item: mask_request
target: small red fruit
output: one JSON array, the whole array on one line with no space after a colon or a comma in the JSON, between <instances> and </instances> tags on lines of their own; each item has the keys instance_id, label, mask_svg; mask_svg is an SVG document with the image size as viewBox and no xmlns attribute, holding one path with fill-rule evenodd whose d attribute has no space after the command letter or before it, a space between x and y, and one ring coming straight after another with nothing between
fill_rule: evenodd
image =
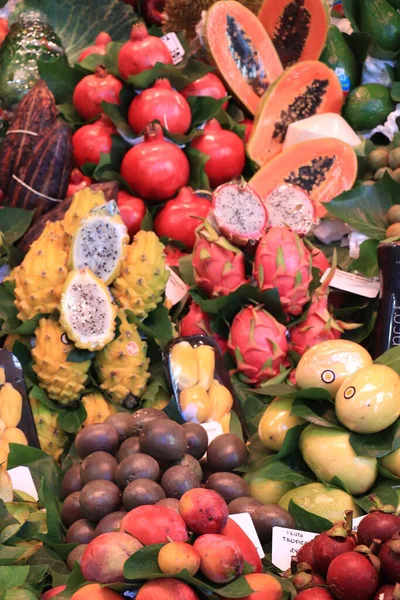
<instances>
[{"instance_id":1,"label":"small red fruit","mask_svg":"<svg viewBox=\"0 0 400 600\"><path fill-rule=\"evenodd\" d=\"M106 45L113 41L111 37L107 32L102 32L96 37L95 44L84 49L81 53L79 57L78 62L82 62L86 57L92 54L105 55L106 53Z\"/></svg>"},{"instance_id":2,"label":"small red fruit","mask_svg":"<svg viewBox=\"0 0 400 600\"><path fill-rule=\"evenodd\" d=\"M227 583L242 575L244 564L244 559L242 551L239 545L236 541L217 534L205 534L197 538L194 544L194 548L199 552L201 560L200 570L204 576L216 583Z\"/></svg>"},{"instance_id":3,"label":"small red fruit","mask_svg":"<svg viewBox=\"0 0 400 600\"><path fill-rule=\"evenodd\" d=\"M123 87L122 82L112 75L107 73L106 69L102 66L98 66L94 74L89 75L83 78L76 86L73 95L73 104L77 111L84 119L89 120L94 118L103 112L101 105L102 101L115 104L120 104L119 94Z\"/></svg>"},{"instance_id":4,"label":"small red fruit","mask_svg":"<svg viewBox=\"0 0 400 600\"><path fill-rule=\"evenodd\" d=\"M168 201L164 207L157 213L154 224L154 228L156 233L159 237L164 236L182 243L190 250L193 248L195 241L195 230L199 226L201 218L206 218L211 208L211 203L208 199L198 195L189 187L183 187L179 192L177 197Z\"/></svg>"},{"instance_id":5,"label":"small red fruit","mask_svg":"<svg viewBox=\"0 0 400 600\"><path fill-rule=\"evenodd\" d=\"M133 26L131 31L130 40L122 46L118 56L118 68L121 75L125 80L132 75L136 75L144 71L152 68L157 62L165 64L172 64L172 57L165 43L159 38L149 35L145 23L138 23Z\"/></svg>"},{"instance_id":6,"label":"small red fruit","mask_svg":"<svg viewBox=\"0 0 400 600\"><path fill-rule=\"evenodd\" d=\"M92 178L85 176L78 168L74 168L71 173L70 179L65 198L71 197L75 193L80 190L91 185L92 183Z\"/></svg>"},{"instance_id":7,"label":"small red fruit","mask_svg":"<svg viewBox=\"0 0 400 600\"><path fill-rule=\"evenodd\" d=\"M63 585L52 588L41 595L41 600L49 600L66 589L66 585Z\"/></svg>"},{"instance_id":8,"label":"small red fruit","mask_svg":"<svg viewBox=\"0 0 400 600\"><path fill-rule=\"evenodd\" d=\"M400 516L395 514L396 508L389 505L384 505L375 495L368 498L374 503L374 507L371 509L370 513L363 518L359 525L357 533L358 543L361 545L371 546L373 539L379 539L383 543L389 540L396 533L400 530Z\"/></svg>"},{"instance_id":9,"label":"small red fruit","mask_svg":"<svg viewBox=\"0 0 400 600\"><path fill-rule=\"evenodd\" d=\"M313 550L315 538L302 546L299 550L296 555L296 559L299 564L303 562L309 564L312 570L316 570L314 561Z\"/></svg>"},{"instance_id":10,"label":"small red fruit","mask_svg":"<svg viewBox=\"0 0 400 600\"><path fill-rule=\"evenodd\" d=\"M8 23L7 19L1 18L0 21L0 45L2 44L9 31Z\"/></svg>"},{"instance_id":11,"label":"small red fruit","mask_svg":"<svg viewBox=\"0 0 400 600\"><path fill-rule=\"evenodd\" d=\"M219 77L212 73L209 73L204 76L196 80L184 88L181 93L186 98L193 96L211 97L218 100L228 96L228 92ZM225 110L228 105L228 100L221 106Z\"/></svg>"},{"instance_id":12,"label":"small red fruit","mask_svg":"<svg viewBox=\"0 0 400 600\"><path fill-rule=\"evenodd\" d=\"M313 588L320 585L324 585L325 582L322 576L313 572L309 564L305 563L298 563L296 559L292 559L290 568L284 573L284 577L289 578L297 591Z\"/></svg>"},{"instance_id":13,"label":"small red fruit","mask_svg":"<svg viewBox=\"0 0 400 600\"><path fill-rule=\"evenodd\" d=\"M86 163L91 163L98 164L101 153L110 153L112 146L112 134L116 134L116 129L110 121L102 114L99 120L83 126L76 131L72 137L73 151L73 155L75 164L80 167Z\"/></svg>"},{"instance_id":14,"label":"small red fruit","mask_svg":"<svg viewBox=\"0 0 400 600\"><path fill-rule=\"evenodd\" d=\"M190 530L198 534L216 534L221 532L226 526L229 514L227 505L224 499L215 491L202 488L194 488L184 493L180 500L180 513Z\"/></svg>"},{"instance_id":15,"label":"small red fruit","mask_svg":"<svg viewBox=\"0 0 400 600\"><path fill-rule=\"evenodd\" d=\"M158 79L151 88L145 90L136 96L130 105L128 115L129 124L133 131L138 134L142 133L146 126L153 121L157 120L170 132L176 134L184 134L188 131L191 121L191 113L189 105L184 97L178 92L173 89L170 83L167 79Z\"/></svg>"},{"instance_id":16,"label":"small red fruit","mask_svg":"<svg viewBox=\"0 0 400 600\"><path fill-rule=\"evenodd\" d=\"M394 585L385 585L379 589L374 598L374 600L400 600L400 583Z\"/></svg>"},{"instance_id":17,"label":"small red fruit","mask_svg":"<svg viewBox=\"0 0 400 600\"><path fill-rule=\"evenodd\" d=\"M334 598L330 592L326 589L321 587L314 587L309 589L301 591L296 597L296 600L334 600Z\"/></svg>"},{"instance_id":18,"label":"small red fruit","mask_svg":"<svg viewBox=\"0 0 400 600\"><path fill-rule=\"evenodd\" d=\"M384 580L390 583L395 583L400 582L400 531L389 540L384 543L381 549L379 556L381 563L381 570Z\"/></svg>"},{"instance_id":19,"label":"small red fruit","mask_svg":"<svg viewBox=\"0 0 400 600\"><path fill-rule=\"evenodd\" d=\"M145 19L148 24L161 25L163 12L166 0L143 0L142 5L143 14Z\"/></svg>"},{"instance_id":20,"label":"small red fruit","mask_svg":"<svg viewBox=\"0 0 400 600\"><path fill-rule=\"evenodd\" d=\"M224 183L230 180L240 176L245 164L245 150L243 141L234 133L230 131L224 130L216 119L211 119L205 126L202 135L194 139L191 143L191 147L210 157L205 166L205 172L208 176L211 187L215 188Z\"/></svg>"},{"instance_id":21,"label":"small red fruit","mask_svg":"<svg viewBox=\"0 0 400 600\"><path fill-rule=\"evenodd\" d=\"M356 540L351 530L352 526L352 512L347 510L346 521L335 524L329 531L320 534L314 539L313 550L313 562L316 572L325 576L328 570L329 565L335 557L345 552L351 552L356 546Z\"/></svg>"},{"instance_id":22,"label":"small red fruit","mask_svg":"<svg viewBox=\"0 0 400 600\"><path fill-rule=\"evenodd\" d=\"M252 131L254 124L253 120L246 118L241 121L240 120L240 125L245 125L246 127L244 137L244 142L246 145L248 141L252 132Z\"/></svg>"},{"instance_id":23,"label":"small red fruit","mask_svg":"<svg viewBox=\"0 0 400 600\"><path fill-rule=\"evenodd\" d=\"M329 567L327 575L327 583L330 587L332 592L337 600L370 600L373 595L377 590L379 578L376 570L368 558L361 553L353 551L354 552L346 552L334 558Z\"/></svg>"},{"instance_id":24,"label":"small red fruit","mask_svg":"<svg viewBox=\"0 0 400 600\"><path fill-rule=\"evenodd\" d=\"M149 124L146 129L143 142L130 149L123 159L121 167L121 174L134 193L153 204L167 200L175 195L181 187L185 186L189 180L190 170L189 162L183 151L174 144L165 140L160 124Z\"/></svg>"},{"instance_id":25,"label":"small red fruit","mask_svg":"<svg viewBox=\"0 0 400 600\"><path fill-rule=\"evenodd\" d=\"M140 198L135 197L124 191L119 191L118 193L117 202L121 217L127 228L130 239L140 230L142 222L146 214L146 206L143 200Z\"/></svg>"}]
</instances>

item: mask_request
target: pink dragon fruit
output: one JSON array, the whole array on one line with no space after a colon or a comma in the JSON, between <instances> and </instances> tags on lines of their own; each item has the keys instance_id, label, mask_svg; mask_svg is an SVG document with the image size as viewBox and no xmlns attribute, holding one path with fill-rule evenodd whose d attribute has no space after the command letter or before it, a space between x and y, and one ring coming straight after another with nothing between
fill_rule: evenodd
<instances>
[{"instance_id":1,"label":"pink dragon fruit","mask_svg":"<svg viewBox=\"0 0 400 600\"><path fill-rule=\"evenodd\" d=\"M166 264L170 267L174 267L179 268L179 260L189 254L182 251L176 247L171 245L167 245L164 249L165 259Z\"/></svg>"},{"instance_id":2,"label":"pink dragon fruit","mask_svg":"<svg viewBox=\"0 0 400 600\"><path fill-rule=\"evenodd\" d=\"M277 288L282 306L286 313L297 316L301 313L304 306L309 300L309 286L312 280L312 265L310 252L296 233L285 227L272 227L262 238L256 250L253 274L261 291Z\"/></svg>"},{"instance_id":3,"label":"pink dragon fruit","mask_svg":"<svg viewBox=\"0 0 400 600\"><path fill-rule=\"evenodd\" d=\"M329 310L328 305L329 285L334 275L335 267L333 267L329 275L321 286L314 291L312 295L310 308L304 321L294 326L290 330L290 349L298 354L303 355L307 350L320 342L337 339L341 337L345 330L352 330L362 326L355 323L346 323L342 321L336 320Z\"/></svg>"},{"instance_id":4,"label":"pink dragon fruit","mask_svg":"<svg viewBox=\"0 0 400 600\"><path fill-rule=\"evenodd\" d=\"M228 349L236 359L237 369L242 379L248 383L259 384L278 375L287 364L288 345L285 326L281 324L268 312L258 306L248 306L240 311L233 320L228 341Z\"/></svg>"},{"instance_id":5,"label":"pink dragon fruit","mask_svg":"<svg viewBox=\"0 0 400 600\"><path fill-rule=\"evenodd\" d=\"M201 335L205 335L213 337L220 347L223 353L226 351L227 341L217 334L212 331L211 326L210 318L208 314L202 311L201 307L193 301L190 306L189 311L180 322L179 332L181 336Z\"/></svg>"},{"instance_id":6,"label":"pink dragon fruit","mask_svg":"<svg viewBox=\"0 0 400 600\"><path fill-rule=\"evenodd\" d=\"M196 231L196 239L193 251L193 257L192 259L196 284L208 297L223 296L232 292L246 282L245 273L245 265L244 256L242 252L233 246L223 237L218 234L209 221L205 220Z\"/></svg>"},{"instance_id":7,"label":"pink dragon fruit","mask_svg":"<svg viewBox=\"0 0 400 600\"><path fill-rule=\"evenodd\" d=\"M331 265L325 255L321 250L314 246L307 240L305 240L306 246L310 250L311 254L312 262L312 267L318 269L320 277L331 267Z\"/></svg>"},{"instance_id":8,"label":"pink dragon fruit","mask_svg":"<svg viewBox=\"0 0 400 600\"><path fill-rule=\"evenodd\" d=\"M245 246L248 244L254 244L259 241L266 230L268 221L267 212L261 199L247 184L244 180L239 181L234 181L223 184L214 191L212 198L212 205L213 217L220 232L232 243L239 246Z\"/></svg>"},{"instance_id":9,"label":"pink dragon fruit","mask_svg":"<svg viewBox=\"0 0 400 600\"><path fill-rule=\"evenodd\" d=\"M270 191L263 199L268 215L268 222L271 227L288 227L300 235L307 235L318 222L316 205L306 191L297 186L285 183L277 186Z\"/></svg>"}]
</instances>

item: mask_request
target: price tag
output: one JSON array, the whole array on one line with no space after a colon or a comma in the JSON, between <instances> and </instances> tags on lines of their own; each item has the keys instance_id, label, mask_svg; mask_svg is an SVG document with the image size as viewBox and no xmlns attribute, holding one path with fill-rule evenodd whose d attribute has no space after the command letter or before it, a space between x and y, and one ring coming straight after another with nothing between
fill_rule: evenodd
<instances>
[{"instance_id":1,"label":"price tag","mask_svg":"<svg viewBox=\"0 0 400 600\"><path fill-rule=\"evenodd\" d=\"M15 491L19 491L24 492L29 495L35 500L38 501L38 494L30 472L29 468L21 466L14 468L7 471L10 477Z\"/></svg>"},{"instance_id":2,"label":"price tag","mask_svg":"<svg viewBox=\"0 0 400 600\"><path fill-rule=\"evenodd\" d=\"M230 515L229 518L236 522L253 543L257 550L260 559L264 558L265 554L253 522L249 513L238 513L238 514Z\"/></svg>"},{"instance_id":3,"label":"price tag","mask_svg":"<svg viewBox=\"0 0 400 600\"><path fill-rule=\"evenodd\" d=\"M359 523L364 519L366 515L362 515L364 516L358 517L353 519L353 530L356 531L358 530Z\"/></svg>"},{"instance_id":4,"label":"price tag","mask_svg":"<svg viewBox=\"0 0 400 600\"><path fill-rule=\"evenodd\" d=\"M161 38L168 48L172 58L173 64L175 65L181 62L185 54L185 51L179 39L175 33L168 33Z\"/></svg>"},{"instance_id":5,"label":"price tag","mask_svg":"<svg viewBox=\"0 0 400 600\"><path fill-rule=\"evenodd\" d=\"M290 568L291 559L295 556L299 549L306 543L315 538L319 534L280 527L273 527L272 534L272 563L277 567L283 570Z\"/></svg>"},{"instance_id":6,"label":"price tag","mask_svg":"<svg viewBox=\"0 0 400 600\"><path fill-rule=\"evenodd\" d=\"M170 275L166 286L165 293L167 301L173 306L179 303L185 296L189 290L189 286L183 282L181 278L170 268L167 266L166 268L170 271Z\"/></svg>"},{"instance_id":7,"label":"price tag","mask_svg":"<svg viewBox=\"0 0 400 600\"><path fill-rule=\"evenodd\" d=\"M368 298L375 298L378 296L380 289L380 282L354 273L350 273L336 269L335 274L330 284L331 287L341 290L350 292ZM325 281L329 274L331 269L329 267L321 278L321 284Z\"/></svg>"},{"instance_id":8,"label":"price tag","mask_svg":"<svg viewBox=\"0 0 400 600\"><path fill-rule=\"evenodd\" d=\"M209 444L218 436L223 434L223 430L222 426L219 422L215 421L211 421L209 422L205 422L201 424L204 429L206 430L208 437L208 444Z\"/></svg>"}]
</instances>

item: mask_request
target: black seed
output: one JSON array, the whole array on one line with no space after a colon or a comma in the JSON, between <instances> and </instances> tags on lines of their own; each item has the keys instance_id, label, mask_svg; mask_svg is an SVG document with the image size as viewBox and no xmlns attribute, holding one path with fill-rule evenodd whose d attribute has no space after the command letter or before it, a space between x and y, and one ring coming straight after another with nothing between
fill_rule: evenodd
<instances>
[{"instance_id":1,"label":"black seed","mask_svg":"<svg viewBox=\"0 0 400 600\"><path fill-rule=\"evenodd\" d=\"M303 50L309 34L311 18L310 12L304 6L304 0L294 0L287 4L277 24L272 40L284 67L287 67L298 62Z\"/></svg>"},{"instance_id":2,"label":"black seed","mask_svg":"<svg viewBox=\"0 0 400 600\"><path fill-rule=\"evenodd\" d=\"M284 181L291 184L298 186L310 194L315 187L319 187L326 178L326 174L331 169L337 157L335 156L321 156L311 160L311 164L299 167L298 171L292 171Z\"/></svg>"}]
</instances>

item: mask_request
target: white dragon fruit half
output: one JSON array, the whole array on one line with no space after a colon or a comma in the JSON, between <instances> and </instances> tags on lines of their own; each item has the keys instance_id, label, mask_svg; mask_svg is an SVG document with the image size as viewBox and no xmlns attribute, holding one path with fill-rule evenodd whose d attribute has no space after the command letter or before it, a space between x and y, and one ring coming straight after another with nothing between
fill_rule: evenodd
<instances>
[{"instance_id":1,"label":"white dragon fruit half","mask_svg":"<svg viewBox=\"0 0 400 600\"><path fill-rule=\"evenodd\" d=\"M310 232L312 228L318 224L318 220L316 214L316 207L309 195L304 190L297 186L290 184L282 184L275 187L263 200L268 216L268 225L271 227L288 227L299 235L305 235Z\"/></svg>"}]
</instances>

